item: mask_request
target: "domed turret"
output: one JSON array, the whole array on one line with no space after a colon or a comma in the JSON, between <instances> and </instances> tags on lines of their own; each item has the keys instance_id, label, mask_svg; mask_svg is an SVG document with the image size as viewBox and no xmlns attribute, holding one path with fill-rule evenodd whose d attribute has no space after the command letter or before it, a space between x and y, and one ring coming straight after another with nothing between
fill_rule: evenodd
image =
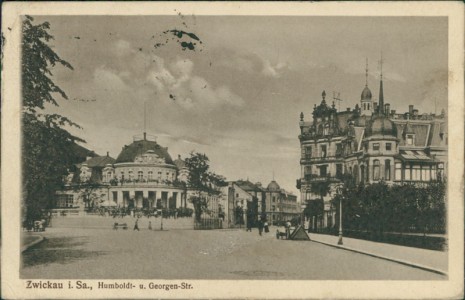
<instances>
[{"instance_id":1,"label":"domed turret","mask_svg":"<svg viewBox=\"0 0 465 300\"><path fill-rule=\"evenodd\" d=\"M280 186L278 184L274 179L273 181L271 181L267 187L268 190L271 191L278 191L280 190Z\"/></svg>"},{"instance_id":2,"label":"domed turret","mask_svg":"<svg viewBox=\"0 0 465 300\"><path fill-rule=\"evenodd\" d=\"M361 100L367 100L371 101L372 97L372 95L371 90L367 87L369 86L365 86L365 87L362 92L361 96Z\"/></svg>"},{"instance_id":3,"label":"domed turret","mask_svg":"<svg viewBox=\"0 0 465 300\"><path fill-rule=\"evenodd\" d=\"M365 137L380 136L390 136L397 137L397 129L394 123L386 117L381 115L378 115L369 122L366 128L365 135Z\"/></svg>"}]
</instances>

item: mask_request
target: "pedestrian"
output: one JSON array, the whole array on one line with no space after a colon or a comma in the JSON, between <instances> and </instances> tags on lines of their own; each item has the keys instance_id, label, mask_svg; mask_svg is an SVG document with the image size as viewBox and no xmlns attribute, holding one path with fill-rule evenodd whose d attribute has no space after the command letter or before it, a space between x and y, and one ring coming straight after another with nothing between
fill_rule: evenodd
<instances>
[{"instance_id":1,"label":"pedestrian","mask_svg":"<svg viewBox=\"0 0 465 300\"><path fill-rule=\"evenodd\" d=\"M248 217L247 222L247 227L246 232L250 231L251 233L252 231L252 222Z\"/></svg>"},{"instance_id":2,"label":"pedestrian","mask_svg":"<svg viewBox=\"0 0 465 300\"><path fill-rule=\"evenodd\" d=\"M265 220L264 225L264 229L265 233L268 233L269 231L269 226L267 220Z\"/></svg>"},{"instance_id":3,"label":"pedestrian","mask_svg":"<svg viewBox=\"0 0 465 300\"><path fill-rule=\"evenodd\" d=\"M290 221L287 221L285 226L286 228L286 239L289 239L290 235L291 223Z\"/></svg>"},{"instance_id":4,"label":"pedestrian","mask_svg":"<svg viewBox=\"0 0 465 300\"><path fill-rule=\"evenodd\" d=\"M135 230L139 231L138 223L138 219L137 218L134 226L134 230L133 228L134 232Z\"/></svg>"},{"instance_id":5,"label":"pedestrian","mask_svg":"<svg viewBox=\"0 0 465 300\"><path fill-rule=\"evenodd\" d=\"M259 220L258 222L258 226L259 234L261 237L263 229L263 224L262 220Z\"/></svg>"},{"instance_id":6,"label":"pedestrian","mask_svg":"<svg viewBox=\"0 0 465 300\"><path fill-rule=\"evenodd\" d=\"M148 229L151 230L152 230L152 225L150 220L149 222Z\"/></svg>"}]
</instances>

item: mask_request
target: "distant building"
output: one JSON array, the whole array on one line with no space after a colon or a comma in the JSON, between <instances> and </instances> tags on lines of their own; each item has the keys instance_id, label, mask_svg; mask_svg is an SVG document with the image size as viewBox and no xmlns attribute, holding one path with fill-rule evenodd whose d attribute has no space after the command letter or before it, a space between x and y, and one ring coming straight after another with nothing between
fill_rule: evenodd
<instances>
[{"instance_id":1,"label":"distant building","mask_svg":"<svg viewBox=\"0 0 465 300\"><path fill-rule=\"evenodd\" d=\"M228 190L223 193L228 195L228 202L230 221L232 226L243 225L247 224L247 220L251 218L256 221L261 217L266 217L268 221L272 222L285 221L299 216L300 210L297 201L297 196L280 188L279 184L274 180L264 189L261 183L253 183L248 180L230 181L226 189Z\"/></svg>"},{"instance_id":2,"label":"distant building","mask_svg":"<svg viewBox=\"0 0 465 300\"><path fill-rule=\"evenodd\" d=\"M384 100L382 74L381 76L378 103L372 101L372 95L367 82L361 94L360 104L355 105L355 109L338 112L333 101L331 107L327 104L325 91L323 91L321 104L313 106L312 121L305 121L302 112L299 124L301 132L299 136L301 148L301 174L296 183L303 201L312 201L322 197L312 189L312 184L319 182L330 182L330 192L324 196L323 213L312 218L310 225L313 229L332 226L335 222L335 212L330 203L343 174L351 174L358 183L374 183L382 180L389 184L400 184L405 182L425 184L447 173L447 147L448 141L447 120L444 110L440 115L430 114L421 114L411 105L406 113L396 113Z\"/></svg>"}]
</instances>

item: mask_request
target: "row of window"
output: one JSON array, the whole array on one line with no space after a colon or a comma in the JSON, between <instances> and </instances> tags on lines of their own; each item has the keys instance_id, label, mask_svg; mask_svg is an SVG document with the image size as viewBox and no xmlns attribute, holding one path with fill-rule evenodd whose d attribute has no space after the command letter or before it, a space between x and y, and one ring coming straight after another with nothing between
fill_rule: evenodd
<instances>
[{"instance_id":1,"label":"row of window","mask_svg":"<svg viewBox=\"0 0 465 300\"><path fill-rule=\"evenodd\" d=\"M69 208L74 206L74 199L73 195L63 194L59 194L61 195L57 195L57 201L56 206L59 208Z\"/></svg>"},{"instance_id":2,"label":"row of window","mask_svg":"<svg viewBox=\"0 0 465 300\"><path fill-rule=\"evenodd\" d=\"M154 176L154 172L152 171L148 171L146 180L150 181L155 179L162 180L162 172L158 172L157 177L156 179ZM123 170L120 177L122 182L123 181L127 179L131 180L135 180L133 171L128 171L128 177L125 177L125 173ZM106 182L110 181L113 177L113 172L109 171L104 174L104 176L103 180ZM166 177L163 179L168 180L175 180L175 173L167 172L166 173ZM144 180L144 172L142 171L138 171L137 174L137 179L140 181Z\"/></svg>"},{"instance_id":3,"label":"row of window","mask_svg":"<svg viewBox=\"0 0 465 300\"><path fill-rule=\"evenodd\" d=\"M379 151L380 149L380 143L373 143L372 145L373 151ZM386 143L385 146L385 150L387 151L391 151L392 149L392 143Z\"/></svg>"},{"instance_id":4,"label":"row of window","mask_svg":"<svg viewBox=\"0 0 465 300\"><path fill-rule=\"evenodd\" d=\"M312 146L305 146L302 154L303 154L305 158L311 158L312 156ZM327 145L321 145L320 148L320 157L324 158L328 156L328 154ZM337 143L336 146L336 156L341 155L342 155L342 145L339 143Z\"/></svg>"},{"instance_id":5,"label":"row of window","mask_svg":"<svg viewBox=\"0 0 465 300\"><path fill-rule=\"evenodd\" d=\"M395 169L394 180L399 181L403 180L406 181L425 181L436 180L438 173L442 174L444 170L444 164L434 165L423 165L405 164L404 168L401 163L395 163ZM383 179L389 181L391 180L391 160L384 160L384 167L382 168L380 160L374 160L372 167L372 180L377 181ZM319 170L318 176L323 177L328 176L327 170L329 165L316 166ZM343 172L343 164L336 164L336 177L342 176ZM312 176L311 166L305 166L304 171L305 177ZM358 169L356 166L353 173L352 167L349 167L349 173L355 176L355 177L358 182ZM361 174L361 181L365 182L365 175L368 176L365 172L365 166L360 166Z\"/></svg>"},{"instance_id":6,"label":"row of window","mask_svg":"<svg viewBox=\"0 0 465 300\"><path fill-rule=\"evenodd\" d=\"M302 155L306 158L311 158L313 155L312 150L312 146L305 146L302 152L303 152ZM412 134L407 134L406 137L406 144L409 145L414 145L415 141L415 136ZM328 152L327 149L327 145L321 145L320 148L320 157L324 158L327 157ZM337 145L336 143L336 156L342 154L342 146L339 142ZM390 143L385 143L385 149L386 151L390 151L394 148L393 147L392 143L388 142ZM373 151L379 151L380 149L380 143L373 143L372 146Z\"/></svg>"}]
</instances>

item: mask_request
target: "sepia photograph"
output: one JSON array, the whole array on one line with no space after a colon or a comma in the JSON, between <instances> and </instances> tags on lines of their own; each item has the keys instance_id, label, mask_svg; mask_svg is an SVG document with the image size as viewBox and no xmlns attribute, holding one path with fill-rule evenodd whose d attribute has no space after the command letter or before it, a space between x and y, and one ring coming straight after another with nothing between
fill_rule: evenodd
<instances>
[{"instance_id":1,"label":"sepia photograph","mask_svg":"<svg viewBox=\"0 0 465 300\"><path fill-rule=\"evenodd\" d=\"M8 67L9 58L3 48L14 42L17 58L9 74L19 75L16 84L2 83L2 106L11 113L2 116L2 243L5 248L12 234L17 242L15 279L26 293L15 293L7 281L8 294L34 299L44 292L90 298L112 295L159 298L234 297L277 298L354 298L353 294L340 295L333 286L357 281L361 284L399 283L406 288L410 282L431 287L449 284L463 264L463 144L463 58L455 76L450 64L458 59L451 46L452 17L446 15L342 14L336 8L323 15L320 5L306 4L307 13L278 13L259 13L251 7L235 7L225 14L226 3L205 14L207 3L148 5L146 11L127 2L115 13L90 11L90 6L75 3L83 12L71 13L62 2L55 10L24 9L2 27L2 66ZM292 283L314 285L322 281L334 285L317 293L302 289L295 295L288 291ZM251 282L257 283L256 293L238 292L237 287L247 288ZM16 103L4 105L16 86ZM218 284L231 287L207 294L209 283L213 291ZM2 286L5 286L5 258L2 254ZM275 289L288 290L283 294L268 294ZM451 261L451 253L461 253L462 257ZM464 7L445 4L448 11ZM14 115L17 120L6 124L5 118ZM463 57L463 30L459 50ZM18 159L6 156L12 150Z\"/></svg>"}]
</instances>

